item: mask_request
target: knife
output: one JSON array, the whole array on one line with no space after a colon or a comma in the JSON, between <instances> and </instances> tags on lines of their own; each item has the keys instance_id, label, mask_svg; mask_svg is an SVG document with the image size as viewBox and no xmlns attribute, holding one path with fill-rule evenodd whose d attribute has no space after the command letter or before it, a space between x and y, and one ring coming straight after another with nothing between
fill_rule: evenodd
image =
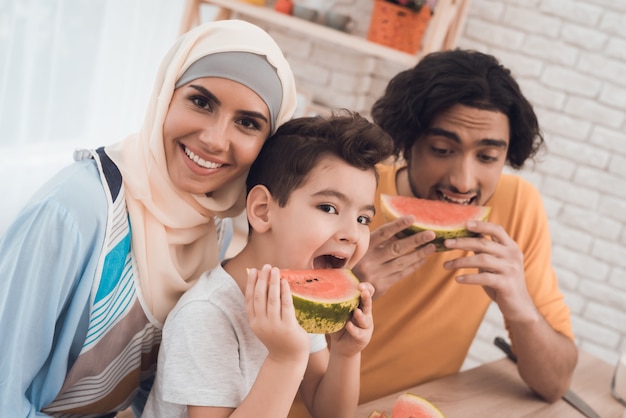
<instances>
[{"instance_id":1,"label":"knife","mask_svg":"<svg viewBox=\"0 0 626 418\"><path fill-rule=\"evenodd\" d=\"M568 389L566 393L561 398L582 413L586 418L601 418L599 414L595 411L583 400L574 392L572 390ZM517 359L516 355L513 352L510 345L501 337L496 337L494 340L494 344L504 352L510 360L516 363Z\"/></svg>"}]
</instances>

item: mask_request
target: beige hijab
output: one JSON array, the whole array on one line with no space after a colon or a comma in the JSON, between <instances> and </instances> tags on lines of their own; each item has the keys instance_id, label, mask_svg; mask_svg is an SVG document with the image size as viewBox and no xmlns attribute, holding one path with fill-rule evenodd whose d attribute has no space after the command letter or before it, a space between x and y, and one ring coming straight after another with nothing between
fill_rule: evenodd
<instances>
[{"instance_id":1,"label":"beige hijab","mask_svg":"<svg viewBox=\"0 0 626 418\"><path fill-rule=\"evenodd\" d=\"M132 233L132 247L139 275L140 299L153 318L162 323L181 295L195 283L201 273L216 266L218 261L217 235L213 216L234 216L243 210L245 197L245 175L213 193L211 197L190 194L174 187L168 176L162 134L162 128L175 87L176 82L190 65L204 56L220 52L235 51L250 52L264 57L274 67L282 85L282 102L274 124L275 128L288 120L293 115L297 102L294 78L290 68L277 44L265 31L247 22L238 20L226 20L202 24L180 37L166 55L160 67L142 129L136 134L106 148L106 152L118 166L122 174Z\"/></svg>"}]
</instances>

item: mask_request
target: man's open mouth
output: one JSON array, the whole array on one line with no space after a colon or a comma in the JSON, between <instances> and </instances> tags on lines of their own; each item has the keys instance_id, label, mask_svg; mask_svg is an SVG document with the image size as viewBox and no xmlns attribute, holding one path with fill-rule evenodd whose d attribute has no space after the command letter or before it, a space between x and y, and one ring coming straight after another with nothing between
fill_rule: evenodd
<instances>
[{"instance_id":1,"label":"man's open mouth","mask_svg":"<svg viewBox=\"0 0 626 418\"><path fill-rule=\"evenodd\" d=\"M444 194L440 191L437 191L437 195L439 199L439 200L450 203L466 205L470 205L474 203L476 196L474 196L470 198L465 199L461 199L453 198Z\"/></svg>"}]
</instances>

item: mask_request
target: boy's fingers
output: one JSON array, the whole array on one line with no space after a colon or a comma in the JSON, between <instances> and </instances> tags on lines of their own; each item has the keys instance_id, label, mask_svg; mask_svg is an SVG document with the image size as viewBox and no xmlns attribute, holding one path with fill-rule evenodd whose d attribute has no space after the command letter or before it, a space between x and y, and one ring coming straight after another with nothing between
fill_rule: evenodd
<instances>
[{"instance_id":1,"label":"boy's fingers","mask_svg":"<svg viewBox=\"0 0 626 418\"><path fill-rule=\"evenodd\" d=\"M256 313L264 315L266 314L267 304L267 297L270 268L268 265L264 265L259 273L255 288L254 295L254 308Z\"/></svg>"},{"instance_id":2,"label":"boy's fingers","mask_svg":"<svg viewBox=\"0 0 626 418\"><path fill-rule=\"evenodd\" d=\"M280 283L280 274L278 268L272 268L269 275L269 281L267 291L267 314L272 318L280 318L280 313L281 303L280 298L281 294Z\"/></svg>"},{"instance_id":3,"label":"boy's fingers","mask_svg":"<svg viewBox=\"0 0 626 418\"><path fill-rule=\"evenodd\" d=\"M293 301L292 296L289 285L287 280L281 279L280 283L281 289L281 311L283 319L293 317L295 317L295 309L293 306Z\"/></svg>"}]
</instances>

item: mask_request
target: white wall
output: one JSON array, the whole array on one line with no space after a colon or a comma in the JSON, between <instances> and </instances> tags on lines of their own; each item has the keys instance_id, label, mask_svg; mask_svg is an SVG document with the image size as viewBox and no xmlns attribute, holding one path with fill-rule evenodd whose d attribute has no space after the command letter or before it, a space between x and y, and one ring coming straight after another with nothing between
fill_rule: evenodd
<instances>
[{"instance_id":1,"label":"white wall","mask_svg":"<svg viewBox=\"0 0 626 418\"><path fill-rule=\"evenodd\" d=\"M626 110L626 0L472 0L460 45L493 53L513 70L538 112L549 150L537 164L522 173L538 187L545 200L554 241L553 260L572 313L578 347L613 363L626 348ZM0 197L0 234L24 200L48 175L69 162L72 148L110 143L135 130L141 119L158 61L177 33L183 0L0 0ZM399 66L293 33L262 25L278 40L292 65L300 88L312 92L317 101L335 107L346 106L365 113ZM504 335L498 309L491 309L472 347L465 368L503 356L492 344L494 335ZM353 13L357 21L356 32L366 34L371 2L364 0L337 0L336 9Z\"/></svg>"},{"instance_id":2,"label":"white wall","mask_svg":"<svg viewBox=\"0 0 626 418\"><path fill-rule=\"evenodd\" d=\"M0 233L4 230L26 199L47 177L72 161L72 149L79 147L92 147L112 143L135 131L140 125L160 59L177 34L183 1L153 0L0 0L0 180Z\"/></svg>"}]
</instances>

